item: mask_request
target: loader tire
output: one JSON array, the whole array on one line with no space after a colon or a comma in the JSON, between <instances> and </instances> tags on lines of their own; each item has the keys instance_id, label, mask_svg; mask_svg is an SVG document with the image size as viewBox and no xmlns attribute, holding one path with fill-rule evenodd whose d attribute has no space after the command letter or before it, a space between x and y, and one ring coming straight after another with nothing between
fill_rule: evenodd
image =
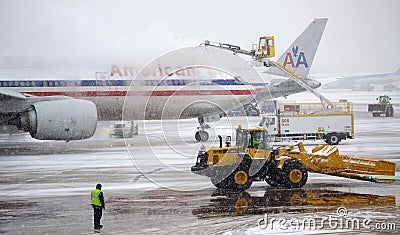
<instances>
[{"instance_id":1,"label":"loader tire","mask_svg":"<svg viewBox=\"0 0 400 235\"><path fill-rule=\"evenodd\" d=\"M275 165L269 165L267 169L267 173L265 178L265 182L271 186L276 187L283 186L283 185L279 177L280 172L281 170L276 169Z\"/></svg>"},{"instance_id":2,"label":"loader tire","mask_svg":"<svg viewBox=\"0 0 400 235\"><path fill-rule=\"evenodd\" d=\"M282 173L284 184L286 188L300 188L306 184L308 177L308 173L304 165L298 161L296 160L287 160L284 164L282 169Z\"/></svg>"},{"instance_id":3,"label":"loader tire","mask_svg":"<svg viewBox=\"0 0 400 235\"><path fill-rule=\"evenodd\" d=\"M251 185L252 184L252 180L248 172L248 168L242 165L238 165L240 166L230 175L229 179L231 188L235 190L244 190L248 189Z\"/></svg>"},{"instance_id":4,"label":"loader tire","mask_svg":"<svg viewBox=\"0 0 400 235\"><path fill-rule=\"evenodd\" d=\"M134 135L138 135L139 133L139 129L137 123L133 129L132 134Z\"/></svg>"},{"instance_id":5,"label":"loader tire","mask_svg":"<svg viewBox=\"0 0 400 235\"><path fill-rule=\"evenodd\" d=\"M265 178L265 182L271 186L276 187L282 186L282 184L278 183L276 179L274 177L268 176Z\"/></svg>"},{"instance_id":6,"label":"loader tire","mask_svg":"<svg viewBox=\"0 0 400 235\"><path fill-rule=\"evenodd\" d=\"M393 117L393 113L394 113L393 107L388 107L390 108L387 108L386 112L385 116L386 114L386 117Z\"/></svg>"},{"instance_id":7,"label":"loader tire","mask_svg":"<svg viewBox=\"0 0 400 235\"><path fill-rule=\"evenodd\" d=\"M229 183L231 183L229 178L227 178L221 181L216 180L218 179L211 178L211 181L214 186L221 189L227 189L231 188L231 184Z\"/></svg>"}]
</instances>

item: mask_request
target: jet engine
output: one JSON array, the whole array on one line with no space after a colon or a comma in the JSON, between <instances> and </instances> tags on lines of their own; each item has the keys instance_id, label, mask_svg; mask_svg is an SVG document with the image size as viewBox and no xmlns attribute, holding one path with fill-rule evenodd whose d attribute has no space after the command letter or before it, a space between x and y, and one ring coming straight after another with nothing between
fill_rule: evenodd
<instances>
[{"instance_id":1,"label":"jet engine","mask_svg":"<svg viewBox=\"0 0 400 235\"><path fill-rule=\"evenodd\" d=\"M318 81L313 79L305 79L304 82L309 86L314 89L319 88L321 85L322 84Z\"/></svg>"},{"instance_id":2,"label":"jet engine","mask_svg":"<svg viewBox=\"0 0 400 235\"><path fill-rule=\"evenodd\" d=\"M25 131L28 131L33 138L43 140L64 140L66 141L90 138L95 132L97 124L97 110L95 104L89 101L76 99L55 100L37 102L32 105L30 110L21 115L20 124L20 128Z\"/></svg>"}]
</instances>

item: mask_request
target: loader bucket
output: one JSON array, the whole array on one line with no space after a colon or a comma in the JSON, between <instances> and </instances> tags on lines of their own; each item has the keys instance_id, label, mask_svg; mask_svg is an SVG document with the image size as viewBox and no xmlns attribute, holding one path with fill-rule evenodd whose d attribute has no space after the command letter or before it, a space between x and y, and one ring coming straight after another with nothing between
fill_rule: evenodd
<instances>
[{"instance_id":1,"label":"loader bucket","mask_svg":"<svg viewBox=\"0 0 400 235\"><path fill-rule=\"evenodd\" d=\"M383 175L394 176L395 174L395 170L396 164L393 162L388 161L379 159L374 159L363 157L361 157L357 156L357 157L345 155L341 155L344 161L348 168L347 173L357 174L374 175Z\"/></svg>"},{"instance_id":2,"label":"loader bucket","mask_svg":"<svg viewBox=\"0 0 400 235\"><path fill-rule=\"evenodd\" d=\"M325 174L341 172L345 170L346 166L343 160L339 154L339 150L338 150L337 146L329 145L318 145L312 149L312 153L310 154L309 155L311 161L315 166L317 170L317 173L325 173Z\"/></svg>"},{"instance_id":3,"label":"loader bucket","mask_svg":"<svg viewBox=\"0 0 400 235\"><path fill-rule=\"evenodd\" d=\"M352 156L339 154L338 146L326 145L319 145L312 149L312 153L308 154L310 161L313 165L312 167L308 167L313 171L319 173L364 180L377 181L376 178L366 178L362 176L369 175L395 176L396 163L380 159L376 159L359 156Z\"/></svg>"}]
</instances>

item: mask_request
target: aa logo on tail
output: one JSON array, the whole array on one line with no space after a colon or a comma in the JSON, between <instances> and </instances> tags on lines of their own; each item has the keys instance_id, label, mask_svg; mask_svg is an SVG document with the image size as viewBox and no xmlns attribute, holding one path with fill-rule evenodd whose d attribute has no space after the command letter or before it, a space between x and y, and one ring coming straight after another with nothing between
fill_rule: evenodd
<instances>
[{"instance_id":1,"label":"aa logo on tail","mask_svg":"<svg viewBox=\"0 0 400 235\"><path fill-rule=\"evenodd\" d=\"M292 52L288 52L284 60L283 66L286 67L290 64L291 68L298 68L300 65L304 65L305 68L308 68L308 65L304 52L299 52L298 46L293 46L292 48Z\"/></svg>"}]
</instances>

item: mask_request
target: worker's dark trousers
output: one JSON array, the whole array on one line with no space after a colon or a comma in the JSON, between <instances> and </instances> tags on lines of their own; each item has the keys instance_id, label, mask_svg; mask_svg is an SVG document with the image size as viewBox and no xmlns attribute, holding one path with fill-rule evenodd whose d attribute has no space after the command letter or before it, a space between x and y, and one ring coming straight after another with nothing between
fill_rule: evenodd
<instances>
[{"instance_id":1,"label":"worker's dark trousers","mask_svg":"<svg viewBox=\"0 0 400 235\"><path fill-rule=\"evenodd\" d=\"M93 205L94 213L94 227L95 229L99 229L100 227L100 222L102 215L102 207Z\"/></svg>"}]
</instances>

